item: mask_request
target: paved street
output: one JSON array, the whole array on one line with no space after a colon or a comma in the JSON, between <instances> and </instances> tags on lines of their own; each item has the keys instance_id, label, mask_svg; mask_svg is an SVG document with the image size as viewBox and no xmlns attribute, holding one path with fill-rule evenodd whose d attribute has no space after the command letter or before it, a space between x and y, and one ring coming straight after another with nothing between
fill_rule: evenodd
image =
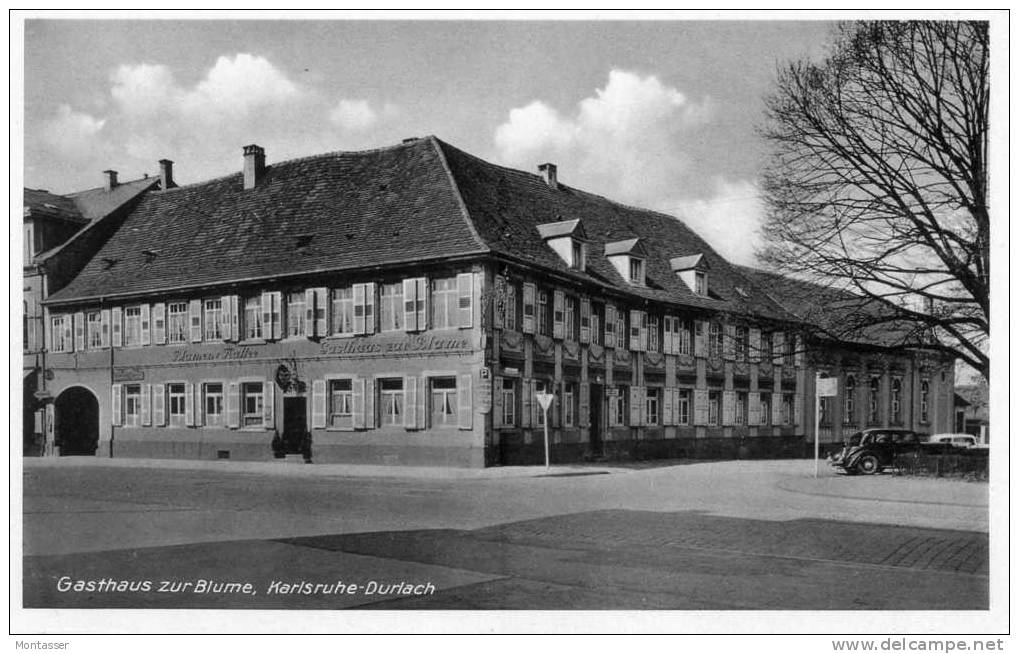
<instances>
[{"instance_id":1,"label":"paved street","mask_svg":"<svg viewBox=\"0 0 1019 654\"><path fill-rule=\"evenodd\" d=\"M975 609L988 607L987 484L881 476L841 477L825 467L815 480L811 461L765 461L610 467L520 468L473 471L399 470L279 464L143 462L66 459L26 461L24 476L25 607L500 609Z\"/></svg>"}]
</instances>

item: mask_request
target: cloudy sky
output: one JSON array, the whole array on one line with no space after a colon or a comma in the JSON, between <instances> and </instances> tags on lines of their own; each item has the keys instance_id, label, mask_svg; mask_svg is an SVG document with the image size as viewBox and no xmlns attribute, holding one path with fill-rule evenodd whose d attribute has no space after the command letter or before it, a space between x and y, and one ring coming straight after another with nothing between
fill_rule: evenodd
<instances>
[{"instance_id":1,"label":"cloudy sky","mask_svg":"<svg viewBox=\"0 0 1019 654\"><path fill-rule=\"evenodd\" d=\"M256 143L266 148L269 162L334 150L362 149L393 144L406 137L433 134L489 161L533 171L541 161L556 161L562 182L627 203L657 209L680 217L732 260L750 264L761 211L754 182L766 152L753 131L779 62L823 56L830 25L824 22L716 21L585 22L267 21L84 21L32 20L25 23L25 186L63 192L98 186L104 169L113 168L126 180L157 172L159 158L173 159L178 183L190 183L240 170L242 145Z\"/></svg>"}]
</instances>

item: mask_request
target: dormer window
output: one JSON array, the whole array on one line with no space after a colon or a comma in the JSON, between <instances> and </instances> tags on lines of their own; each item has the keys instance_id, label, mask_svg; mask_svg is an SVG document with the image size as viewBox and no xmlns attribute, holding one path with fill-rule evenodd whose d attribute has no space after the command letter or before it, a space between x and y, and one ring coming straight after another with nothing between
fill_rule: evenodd
<instances>
[{"instance_id":1,"label":"dormer window","mask_svg":"<svg viewBox=\"0 0 1019 654\"><path fill-rule=\"evenodd\" d=\"M672 258L669 263L672 269L695 295L705 297L709 296L708 272L710 268L703 254L695 254Z\"/></svg>"},{"instance_id":2,"label":"dormer window","mask_svg":"<svg viewBox=\"0 0 1019 654\"><path fill-rule=\"evenodd\" d=\"M586 234L579 219L537 225L538 231L549 247L551 247L567 266L574 270L585 271L588 245Z\"/></svg>"},{"instance_id":3,"label":"dormer window","mask_svg":"<svg viewBox=\"0 0 1019 654\"><path fill-rule=\"evenodd\" d=\"M622 241L606 243L605 248L605 256L614 266L622 278L631 284L646 285L646 267L647 253L639 238L633 238Z\"/></svg>"}]
</instances>

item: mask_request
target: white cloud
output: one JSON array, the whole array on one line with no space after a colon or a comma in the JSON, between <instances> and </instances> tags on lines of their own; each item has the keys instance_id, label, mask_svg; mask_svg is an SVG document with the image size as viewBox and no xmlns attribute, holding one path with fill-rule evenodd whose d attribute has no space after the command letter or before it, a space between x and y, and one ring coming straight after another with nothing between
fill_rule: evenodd
<instances>
[{"instance_id":1,"label":"white cloud","mask_svg":"<svg viewBox=\"0 0 1019 654\"><path fill-rule=\"evenodd\" d=\"M391 103L384 103L380 109L375 109L368 100L360 99L342 99L329 111L329 119L331 123L345 130L354 131L361 131L377 125L381 120L395 117L400 113L397 106Z\"/></svg>"},{"instance_id":2,"label":"white cloud","mask_svg":"<svg viewBox=\"0 0 1019 654\"><path fill-rule=\"evenodd\" d=\"M666 85L654 75L643 76L629 71L611 70L605 86L579 101L572 115L564 115L540 100L510 110L507 120L496 128L494 138L498 158L505 164L531 170L542 161L558 162L560 181L624 202L655 209L680 217L723 255L737 263L751 263L763 209L755 183L704 175L684 145L697 136L697 128L712 119L712 105L708 97L696 103L678 89Z\"/></svg>"},{"instance_id":3,"label":"white cloud","mask_svg":"<svg viewBox=\"0 0 1019 654\"><path fill-rule=\"evenodd\" d=\"M87 153L95 144L96 138L104 126L106 121L92 116L86 113L76 111L67 105L60 105L56 115L44 123L42 134L43 139L54 148L58 148L72 156L80 156Z\"/></svg>"}]
</instances>

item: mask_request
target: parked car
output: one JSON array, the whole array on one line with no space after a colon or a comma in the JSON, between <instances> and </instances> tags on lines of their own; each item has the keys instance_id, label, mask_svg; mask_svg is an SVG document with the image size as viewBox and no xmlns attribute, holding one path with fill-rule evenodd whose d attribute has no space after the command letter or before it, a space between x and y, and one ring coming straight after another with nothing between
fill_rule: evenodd
<instances>
[{"instance_id":1,"label":"parked car","mask_svg":"<svg viewBox=\"0 0 1019 654\"><path fill-rule=\"evenodd\" d=\"M926 442L931 445L943 445L952 448L970 450L986 450L990 447L986 444L980 443L976 437L972 435L963 433L945 433L932 435Z\"/></svg>"},{"instance_id":2,"label":"parked car","mask_svg":"<svg viewBox=\"0 0 1019 654\"><path fill-rule=\"evenodd\" d=\"M846 439L843 449L834 455L830 461L831 465L841 468L849 474L874 474L892 465L896 456L903 453L916 451L923 447L923 436L910 430L902 429L874 428L854 433Z\"/></svg>"}]
</instances>

